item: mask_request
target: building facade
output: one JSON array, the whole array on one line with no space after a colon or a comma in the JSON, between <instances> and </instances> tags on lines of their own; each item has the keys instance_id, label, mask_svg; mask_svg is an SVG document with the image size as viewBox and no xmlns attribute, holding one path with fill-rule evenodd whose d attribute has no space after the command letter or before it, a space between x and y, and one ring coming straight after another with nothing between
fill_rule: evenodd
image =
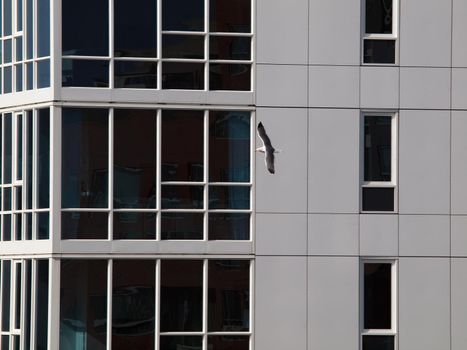
<instances>
[{"instance_id":1,"label":"building facade","mask_svg":"<svg viewBox=\"0 0 467 350\"><path fill-rule=\"evenodd\" d=\"M0 350L137 350L260 350L264 349L353 350L459 350L467 347L467 185L467 140L467 41L467 3L462 0L65 0L1 0L1 108ZM284 151L276 155L276 174L267 173L255 128L261 120L275 147Z\"/></svg>"}]
</instances>

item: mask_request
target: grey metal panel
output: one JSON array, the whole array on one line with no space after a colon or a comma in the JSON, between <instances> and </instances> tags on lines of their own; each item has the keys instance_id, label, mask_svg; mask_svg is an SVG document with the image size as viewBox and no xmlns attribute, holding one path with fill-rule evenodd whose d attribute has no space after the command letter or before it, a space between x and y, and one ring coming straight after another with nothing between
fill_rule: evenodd
<instances>
[{"instance_id":1,"label":"grey metal panel","mask_svg":"<svg viewBox=\"0 0 467 350\"><path fill-rule=\"evenodd\" d=\"M255 322L255 349L306 349L307 315L306 305L307 295L306 290L307 286L306 281L307 262L305 257L263 257L259 256L256 260L256 278L255 287L256 291Z\"/></svg>"},{"instance_id":2,"label":"grey metal panel","mask_svg":"<svg viewBox=\"0 0 467 350\"><path fill-rule=\"evenodd\" d=\"M399 258L399 350L431 350L450 349L450 258Z\"/></svg>"},{"instance_id":3,"label":"grey metal panel","mask_svg":"<svg viewBox=\"0 0 467 350\"><path fill-rule=\"evenodd\" d=\"M400 74L400 108L427 109L450 109L450 85L451 87L450 76L451 73L449 68L424 68L402 67Z\"/></svg>"},{"instance_id":4,"label":"grey metal panel","mask_svg":"<svg viewBox=\"0 0 467 350\"><path fill-rule=\"evenodd\" d=\"M360 0L310 0L309 55L309 63L314 64L360 65Z\"/></svg>"},{"instance_id":5,"label":"grey metal panel","mask_svg":"<svg viewBox=\"0 0 467 350\"><path fill-rule=\"evenodd\" d=\"M401 215L399 221L399 241L400 247L399 254L402 256L450 256L450 217L447 215Z\"/></svg>"},{"instance_id":6,"label":"grey metal panel","mask_svg":"<svg viewBox=\"0 0 467 350\"><path fill-rule=\"evenodd\" d=\"M308 219L308 251L310 255L358 255L359 251L359 219L358 214L309 214Z\"/></svg>"},{"instance_id":7,"label":"grey metal panel","mask_svg":"<svg viewBox=\"0 0 467 350\"><path fill-rule=\"evenodd\" d=\"M398 226L399 219L398 215L384 215L367 214L363 215L360 215L360 255L367 256L397 256L399 247Z\"/></svg>"},{"instance_id":8,"label":"grey metal panel","mask_svg":"<svg viewBox=\"0 0 467 350\"><path fill-rule=\"evenodd\" d=\"M467 111L452 111L452 116L451 135L452 139L451 146L451 210L452 214L467 214L467 151Z\"/></svg>"},{"instance_id":9,"label":"grey metal panel","mask_svg":"<svg viewBox=\"0 0 467 350\"><path fill-rule=\"evenodd\" d=\"M287 1L279 0L257 0L257 34L256 38L257 42L257 63L264 63L307 64L308 50L308 0L291 0Z\"/></svg>"},{"instance_id":10,"label":"grey metal panel","mask_svg":"<svg viewBox=\"0 0 467 350\"><path fill-rule=\"evenodd\" d=\"M261 255L306 255L307 251L307 214L256 214L256 254Z\"/></svg>"},{"instance_id":11,"label":"grey metal panel","mask_svg":"<svg viewBox=\"0 0 467 350\"><path fill-rule=\"evenodd\" d=\"M452 109L467 109L467 68L452 68Z\"/></svg>"},{"instance_id":12,"label":"grey metal panel","mask_svg":"<svg viewBox=\"0 0 467 350\"><path fill-rule=\"evenodd\" d=\"M309 154L309 213L359 213L359 110L329 109L314 109L310 111Z\"/></svg>"},{"instance_id":13,"label":"grey metal panel","mask_svg":"<svg viewBox=\"0 0 467 350\"><path fill-rule=\"evenodd\" d=\"M443 111L401 110L400 115L399 172L399 212L406 214L448 214L450 201L449 191L450 179L450 111Z\"/></svg>"},{"instance_id":14,"label":"grey metal panel","mask_svg":"<svg viewBox=\"0 0 467 350\"><path fill-rule=\"evenodd\" d=\"M309 66L309 107L327 107L350 108L359 108L359 67L339 66Z\"/></svg>"},{"instance_id":15,"label":"grey metal panel","mask_svg":"<svg viewBox=\"0 0 467 350\"><path fill-rule=\"evenodd\" d=\"M257 105L268 107L272 106L289 107L307 107L307 72L308 70L306 66L292 65L257 65Z\"/></svg>"},{"instance_id":16,"label":"grey metal panel","mask_svg":"<svg viewBox=\"0 0 467 350\"><path fill-rule=\"evenodd\" d=\"M399 67L361 67L360 72L360 76L361 80L360 85L360 100L361 108L382 108L397 109L399 106Z\"/></svg>"},{"instance_id":17,"label":"grey metal panel","mask_svg":"<svg viewBox=\"0 0 467 350\"><path fill-rule=\"evenodd\" d=\"M467 2L463 0L453 0L452 22L452 65L455 67L467 67L467 42L465 39L465 34L467 31Z\"/></svg>"},{"instance_id":18,"label":"grey metal panel","mask_svg":"<svg viewBox=\"0 0 467 350\"><path fill-rule=\"evenodd\" d=\"M451 261L451 319L451 333L452 337L451 342L451 350L463 350L467 348L467 334L466 330L467 320L467 297L466 299L467 291L467 259L463 258L456 258Z\"/></svg>"},{"instance_id":19,"label":"grey metal panel","mask_svg":"<svg viewBox=\"0 0 467 350\"><path fill-rule=\"evenodd\" d=\"M267 108L257 108L257 121L262 121L274 147L283 151L275 156L276 173L272 175L267 170L264 163L264 155L256 152L256 211L261 212L306 213L307 196L307 109ZM262 144L257 136L257 148Z\"/></svg>"},{"instance_id":20,"label":"grey metal panel","mask_svg":"<svg viewBox=\"0 0 467 350\"><path fill-rule=\"evenodd\" d=\"M451 216L451 255L461 257L467 257L467 216L461 216L455 215L457 216Z\"/></svg>"},{"instance_id":21,"label":"grey metal panel","mask_svg":"<svg viewBox=\"0 0 467 350\"><path fill-rule=\"evenodd\" d=\"M309 291L308 317L309 321L308 330L308 349L331 350L343 349L350 350L359 350L359 259L355 257L309 257L308 285Z\"/></svg>"},{"instance_id":22,"label":"grey metal panel","mask_svg":"<svg viewBox=\"0 0 467 350\"><path fill-rule=\"evenodd\" d=\"M451 54L451 4L452 0L413 0L409 1L400 1L400 64L406 66L441 66L446 67L450 66Z\"/></svg>"}]
</instances>

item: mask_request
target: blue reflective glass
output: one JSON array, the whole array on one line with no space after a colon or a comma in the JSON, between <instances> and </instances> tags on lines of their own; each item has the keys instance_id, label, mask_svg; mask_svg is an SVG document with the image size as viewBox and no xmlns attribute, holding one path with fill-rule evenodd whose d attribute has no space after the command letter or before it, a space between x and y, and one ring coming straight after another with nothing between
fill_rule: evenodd
<instances>
[{"instance_id":1,"label":"blue reflective glass","mask_svg":"<svg viewBox=\"0 0 467 350\"><path fill-rule=\"evenodd\" d=\"M26 7L26 37L27 41L26 46L26 50L27 54L26 55L27 59L29 59L33 58L33 40L34 36L33 17L33 0L27 0Z\"/></svg>"},{"instance_id":2,"label":"blue reflective glass","mask_svg":"<svg viewBox=\"0 0 467 350\"><path fill-rule=\"evenodd\" d=\"M39 146L37 168L38 176L38 208L49 208L49 202L50 192L49 190L50 186L49 181L50 183L50 109L48 108L38 110L37 114L38 116L38 148Z\"/></svg>"},{"instance_id":3,"label":"blue reflective glass","mask_svg":"<svg viewBox=\"0 0 467 350\"><path fill-rule=\"evenodd\" d=\"M48 60L42 60L37 62L37 88L45 88L50 87L50 61Z\"/></svg>"},{"instance_id":4,"label":"blue reflective glass","mask_svg":"<svg viewBox=\"0 0 467 350\"><path fill-rule=\"evenodd\" d=\"M79 87L109 87L109 61L87 60L74 60L64 59L62 62L62 86L66 87L70 86Z\"/></svg>"},{"instance_id":5,"label":"blue reflective glass","mask_svg":"<svg viewBox=\"0 0 467 350\"><path fill-rule=\"evenodd\" d=\"M12 219L10 214L8 214L3 216L3 241L11 241L11 240L12 234L11 236L12 227L11 223Z\"/></svg>"},{"instance_id":6,"label":"blue reflective glass","mask_svg":"<svg viewBox=\"0 0 467 350\"><path fill-rule=\"evenodd\" d=\"M212 182L246 182L250 181L250 161L251 137L250 112L234 111L210 111L209 118L210 123L209 130L209 180Z\"/></svg>"},{"instance_id":7,"label":"blue reflective glass","mask_svg":"<svg viewBox=\"0 0 467 350\"><path fill-rule=\"evenodd\" d=\"M26 209L32 209L32 182L33 172L32 168L33 160L33 111L27 111L25 116L26 138L26 173L25 179L26 201Z\"/></svg>"},{"instance_id":8,"label":"blue reflective glass","mask_svg":"<svg viewBox=\"0 0 467 350\"><path fill-rule=\"evenodd\" d=\"M37 223L37 239L41 240L45 239L49 239L50 233L49 234L50 229L49 216L49 212L41 212L37 214L36 213Z\"/></svg>"},{"instance_id":9,"label":"blue reflective glass","mask_svg":"<svg viewBox=\"0 0 467 350\"><path fill-rule=\"evenodd\" d=\"M12 45L12 40L10 39L6 40L4 40L4 63L11 63L12 61L12 56L13 52Z\"/></svg>"},{"instance_id":10,"label":"blue reflective glass","mask_svg":"<svg viewBox=\"0 0 467 350\"><path fill-rule=\"evenodd\" d=\"M250 213L209 213L209 240L250 240Z\"/></svg>"},{"instance_id":11,"label":"blue reflective glass","mask_svg":"<svg viewBox=\"0 0 467 350\"><path fill-rule=\"evenodd\" d=\"M26 64L26 86L27 90L32 90L33 88L33 77L34 65L32 62Z\"/></svg>"},{"instance_id":12,"label":"blue reflective glass","mask_svg":"<svg viewBox=\"0 0 467 350\"><path fill-rule=\"evenodd\" d=\"M4 180L3 184L8 184L12 182L12 139L13 141L12 132L12 113L7 113L3 115L4 121L4 165L3 163L4 171L4 175L3 180Z\"/></svg>"},{"instance_id":13,"label":"blue reflective glass","mask_svg":"<svg viewBox=\"0 0 467 350\"><path fill-rule=\"evenodd\" d=\"M3 36L7 36L12 34L12 0L5 0L3 1L4 13L4 27Z\"/></svg>"},{"instance_id":14,"label":"blue reflective glass","mask_svg":"<svg viewBox=\"0 0 467 350\"><path fill-rule=\"evenodd\" d=\"M10 66L6 67L4 67L4 93L11 93L12 91L12 67Z\"/></svg>"},{"instance_id":15,"label":"blue reflective glass","mask_svg":"<svg viewBox=\"0 0 467 350\"><path fill-rule=\"evenodd\" d=\"M37 53L38 57L44 57L50 55L50 0L37 0L37 48Z\"/></svg>"},{"instance_id":16,"label":"blue reflective glass","mask_svg":"<svg viewBox=\"0 0 467 350\"><path fill-rule=\"evenodd\" d=\"M16 43L15 41L16 49L15 58L16 62L19 62L23 60L23 39L22 37L18 37L17 39L16 37Z\"/></svg>"},{"instance_id":17,"label":"blue reflective glass","mask_svg":"<svg viewBox=\"0 0 467 350\"><path fill-rule=\"evenodd\" d=\"M10 187L4 187L3 192L3 211L11 211L12 207L12 188Z\"/></svg>"},{"instance_id":18,"label":"blue reflective glass","mask_svg":"<svg viewBox=\"0 0 467 350\"><path fill-rule=\"evenodd\" d=\"M19 92L23 90L23 65L21 64L15 66L16 76L16 91Z\"/></svg>"},{"instance_id":19,"label":"blue reflective glass","mask_svg":"<svg viewBox=\"0 0 467 350\"><path fill-rule=\"evenodd\" d=\"M17 157L16 162L16 177L17 181L22 179L23 161L23 116L21 115L17 115L16 145L17 149L16 156ZM19 190L22 187L18 187ZM18 210L22 208L20 206L20 208Z\"/></svg>"},{"instance_id":20,"label":"blue reflective glass","mask_svg":"<svg viewBox=\"0 0 467 350\"><path fill-rule=\"evenodd\" d=\"M17 27L17 31L22 31L23 29L23 0L17 0L17 5L16 9L17 15L17 23L16 21Z\"/></svg>"},{"instance_id":21,"label":"blue reflective glass","mask_svg":"<svg viewBox=\"0 0 467 350\"><path fill-rule=\"evenodd\" d=\"M2 283L2 289L3 293L2 298L2 328L1 326L2 331L9 332L10 330L10 309L11 273L11 260L4 260L2 266L3 264ZM8 349L7 347L2 349Z\"/></svg>"}]
</instances>

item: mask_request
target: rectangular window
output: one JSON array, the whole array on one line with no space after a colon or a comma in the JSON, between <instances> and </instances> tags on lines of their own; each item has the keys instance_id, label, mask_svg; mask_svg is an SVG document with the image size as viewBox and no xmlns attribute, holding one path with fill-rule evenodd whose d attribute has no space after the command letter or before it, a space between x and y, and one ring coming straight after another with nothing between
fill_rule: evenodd
<instances>
[{"instance_id":1,"label":"rectangular window","mask_svg":"<svg viewBox=\"0 0 467 350\"><path fill-rule=\"evenodd\" d=\"M62 108L62 212L61 219L62 239L169 240L250 240L251 214L252 210L251 193L251 143L252 127L250 111L221 110L214 111L185 109L181 110Z\"/></svg>"},{"instance_id":2,"label":"rectangular window","mask_svg":"<svg viewBox=\"0 0 467 350\"><path fill-rule=\"evenodd\" d=\"M397 211L397 117L395 113L379 113L364 112L362 116L362 151L361 192L361 212L393 212Z\"/></svg>"},{"instance_id":3,"label":"rectangular window","mask_svg":"<svg viewBox=\"0 0 467 350\"><path fill-rule=\"evenodd\" d=\"M397 331L396 322L396 302L395 298L396 292L396 261L391 261L369 260L362 263L362 287L363 292L361 305L363 318L362 327L362 350L393 350L396 342Z\"/></svg>"},{"instance_id":4,"label":"rectangular window","mask_svg":"<svg viewBox=\"0 0 467 350\"><path fill-rule=\"evenodd\" d=\"M397 21L398 15L397 4L397 0L364 0L364 21L362 37L364 42L362 46L363 52L362 59L364 64L396 64Z\"/></svg>"}]
</instances>

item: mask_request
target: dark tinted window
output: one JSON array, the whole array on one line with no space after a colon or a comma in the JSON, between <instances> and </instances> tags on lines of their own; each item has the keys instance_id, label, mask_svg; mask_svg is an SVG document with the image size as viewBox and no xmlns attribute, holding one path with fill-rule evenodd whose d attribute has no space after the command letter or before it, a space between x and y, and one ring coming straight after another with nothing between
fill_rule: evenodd
<instances>
[{"instance_id":1,"label":"dark tinted window","mask_svg":"<svg viewBox=\"0 0 467 350\"><path fill-rule=\"evenodd\" d=\"M11 225L12 218L11 214L6 214L8 215L3 215L2 219L3 225L3 240L6 241L11 241L12 236L12 223Z\"/></svg>"},{"instance_id":2,"label":"dark tinted window","mask_svg":"<svg viewBox=\"0 0 467 350\"><path fill-rule=\"evenodd\" d=\"M209 240L248 240L250 237L250 214L246 213L209 213Z\"/></svg>"},{"instance_id":3,"label":"dark tinted window","mask_svg":"<svg viewBox=\"0 0 467 350\"><path fill-rule=\"evenodd\" d=\"M394 336L388 335L389 336L377 335L373 335L371 336L363 336L363 343L362 350L394 350Z\"/></svg>"},{"instance_id":4,"label":"dark tinted window","mask_svg":"<svg viewBox=\"0 0 467 350\"><path fill-rule=\"evenodd\" d=\"M4 160L4 176L3 180L4 180L3 184L10 184L12 181L12 139L13 141L12 132L12 113L7 113L3 115L4 123L4 156L3 154Z\"/></svg>"},{"instance_id":5,"label":"dark tinted window","mask_svg":"<svg viewBox=\"0 0 467 350\"><path fill-rule=\"evenodd\" d=\"M146 110L135 109L131 110L115 110L114 115L114 208L156 208L156 146L157 124L156 117L158 113L154 110Z\"/></svg>"},{"instance_id":6,"label":"dark tinted window","mask_svg":"<svg viewBox=\"0 0 467 350\"><path fill-rule=\"evenodd\" d=\"M204 36L182 35L163 35L162 58L187 58L200 59L204 58Z\"/></svg>"},{"instance_id":7,"label":"dark tinted window","mask_svg":"<svg viewBox=\"0 0 467 350\"><path fill-rule=\"evenodd\" d=\"M204 111L198 111L170 110L164 110L162 116L162 181L203 181L204 157Z\"/></svg>"},{"instance_id":8,"label":"dark tinted window","mask_svg":"<svg viewBox=\"0 0 467 350\"><path fill-rule=\"evenodd\" d=\"M383 33L388 34L392 33L392 0L366 0L365 27L366 33Z\"/></svg>"},{"instance_id":9,"label":"dark tinted window","mask_svg":"<svg viewBox=\"0 0 467 350\"><path fill-rule=\"evenodd\" d=\"M365 116L364 123L364 181L391 181L391 136L392 132L391 125L391 117Z\"/></svg>"},{"instance_id":10,"label":"dark tinted window","mask_svg":"<svg viewBox=\"0 0 467 350\"><path fill-rule=\"evenodd\" d=\"M60 296L60 349L82 349L91 348L97 350L106 350L106 335L107 331L106 327L107 307L107 261L103 260L61 260Z\"/></svg>"},{"instance_id":11,"label":"dark tinted window","mask_svg":"<svg viewBox=\"0 0 467 350\"><path fill-rule=\"evenodd\" d=\"M61 231L62 229L62 239L107 239L108 235L108 213L94 212L62 212Z\"/></svg>"},{"instance_id":12,"label":"dark tinted window","mask_svg":"<svg viewBox=\"0 0 467 350\"><path fill-rule=\"evenodd\" d=\"M39 193L38 200L38 204L39 208L48 208L49 206L50 191L49 190L50 186L49 181L50 183L50 108L38 110L38 144L39 148L38 155L38 165L37 163Z\"/></svg>"},{"instance_id":13,"label":"dark tinted window","mask_svg":"<svg viewBox=\"0 0 467 350\"><path fill-rule=\"evenodd\" d=\"M387 263L364 263L364 329L391 329L391 264Z\"/></svg>"},{"instance_id":14,"label":"dark tinted window","mask_svg":"<svg viewBox=\"0 0 467 350\"><path fill-rule=\"evenodd\" d=\"M48 60L42 60L37 62L37 88L45 88L50 87L50 60L46 59Z\"/></svg>"},{"instance_id":15,"label":"dark tinted window","mask_svg":"<svg viewBox=\"0 0 467 350\"><path fill-rule=\"evenodd\" d=\"M251 65L247 64L210 64L209 69L209 77L210 90L225 90L248 91L251 89Z\"/></svg>"},{"instance_id":16,"label":"dark tinted window","mask_svg":"<svg viewBox=\"0 0 467 350\"><path fill-rule=\"evenodd\" d=\"M215 32L251 32L251 0L210 0L210 31Z\"/></svg>"},{"instance_id":17,"label":"dark tinted window","mask_svg":"<svg viewBox=\"0 0 467 350\"><path fill-rule=\"evenodd\" d=\"M3 293L2 298L2 331L10 332L10 301L11 279L11 260L4 260L3 262L2 285L2 289Z\"/></svg>"},{"instance_id":18,"label":"dark tinted window","mask_svg":"<svg viewBox=\"0 0 467 350\"><path fill-rule=\"evenodd\" d=\"M162 79L162 89L187 89L202 90L204 87L204 63L163 63L162 68L163 72Z\"/></svg>"},{"instance_id":19,"label":"dark tinted window","mask_svg":"<svg viewBox=\"0 0 467 350\"><path fill-rule=\"evenodd\" d=\"M62 86L66 87L70 86L79 87L109 87L109 61L87 60L75 60L63 59L62 64Z\"/></svg>"},{"instance_id":20,"label":"dark tinted window","mask_svg":"<svg viewBox=\"0 0 467 350\"><path fill-rule=\"evenodd\" d=\"M12 40L10 39L6 39L8 40L4 40L4 55L3 60L4 58L4 63L11 63L12 61L13 50L12 47Z\"/></svg>"},{"instance_id":21,"label":"dark tinted window","mask_svg":"<svg viewBox=\"0 0 467 350\"><path fill-rule=\"evenodd\" d=\"M41 212L36 214L37 220L37 239L49 239L50 233L49 235L50 229L50 221L49 212Z\"/></svg>"},{"instance_id":22,"label":"dark tinted window","mask_svg":"<svg viewBox=\"0 0 467 350\"><path fill-rule=\"evenodd\" d=\"M250 187L240 186L209 186L209 209L250 209Z\"/></svg>"},{"instance_id":23,"label":"dark tinted window","mask_svg":"<svg viewBox=\"0 0 467 350\"><path fill-rule=\"evenodd\" d=\"M242 37L220 36L210 36L210 59L240 60L251 60L251 41L250 37Z\"/></svg>"},{"instance_id":24,"label":"dark tinted window","mask_svg":"<svg viewBox=\"0 0 467 350\"><path fill-rule=\"evenodd\" d=\"M162 188L161 203L162 209L203 209L203 196L204 198L203 186L196 186L174 185L163 185Z\"/></svg>"},{"instance_id":25,"label":"dark tinted window","mask_svg":"<svg viewBox=\"0 0 467 350\"><path fill-rule=\"evenodd\" d=\"M37 265L37 278L36 301L36 343L37 349L47 349L48 331L48 309L49 305L48 301L49 271L49 260L38 260Z\"/></svg>"},{"instance_id":26,"label":"dark tinted window","mask_svg":"<svg viewBox=\"0 0 467 350\"><path fill-rule=\"evenodd\" d=\"M251 137L250 120L250 113L237 111L210 111L209 118L209 180L212 182L248 182L250 179L250 141Z\"/></svg>"},{"instance_id":27,"label":"dark tinted window","mask_svg":"<svg viewBox=\"0 0 467 350\"><path fill-rule=\"evenodd\" d=\"M156 311L155 306L155 262L142 260L114 260L113 267L112 317L112 349L117 350L140 349L154 349L154 336Z\"/></svg>"},{"instance_id":28,"label":"dark tinted window","mask_svg":"<svg viewBox=\"0 0 467 350\"><path fill-rule=\"evenodd\" d=\"M362 211L394 211L394 188L379 188L364 187L362 190Z\"/></svg>"},{"instance_id":29,"label":"dark tinted window","mask_svg":"<svg viewBox=\"0 0 467 350\"><path fill-rule=\"evenodd\" d=\"M12 208L12 188L10 187L4 187L3 190L3 210L6 211L10 211Z\"/></svg>"},{"instance_id":30,"label":"dark tinted window","mask_svg":"<svg viewBox=\"0 0 467 350\"><path fill-rule=\"evenodd\" d=\"M140 212L115 212L113 216L113 239L156 239L156 231L157 223L156 218L157 214L149 212L144 213Z\"/></svg>"},{"instance_id":31,"label":"dark tinted window","mask_svg":"<svg viewBox=\"0 0 467 350\"><path fill-rule=\"evenodd\" d=\"M163 17L162 18L162 29L169 31L204 31L204 0L162 0Z\"/></svg>"},{"instance_id":32,"label":"dark tinted window","mask_svg":"<svg viewBox=\"0 0 467 350\"><path fill-rule=\"evenodd\" d=\"M183 239L196 240L203 239L204 215L201 213L161 213L161 239L165 239L169 240L174 239Z\"/></svg>"},{"instance_id":33,"label":"dark tinted window","mask_svg":"<svg viewBox=\"0 0 467 350\"><path fill-rule=\"evenodd\" d=\"M50 0L37 0L37 53L38 57L50 56ZM86 23L87 26L93 23ZM79 3L83 2L80 0Z\"/></svg>"},{"instance_id":34,"label":"dark tinted window","mask_svg":"<svg viewBox=\"0 0 467 350\"><path fill-rule=\"evenodd\" d=\"M178 350L183 349L198 350L202 350L202 337L198 336L161 336L160 341L161 349L168 350Z\"/></svg>"},{"instance_id":35,"label":"dark tinted window","mask_svg":"<svg viewBox=\"0 0 467 350\"><path fill-rule=\"evenodd\" d=\"M175 331L202 331L202 309L203 311L202 299L203 261L185 260L163 260L161 264L161 321L160 328L162 332Z\"/></svg>"},{"instance_id":36,"label":"dark tinted window","mask_svg":"<svg viewBox=\"0 0 467 350\"><path fill-rule=\"evenodd\" d=\"M250 341L248 336L208 336L208 349L213 350L248 350Z\"/></svg>"},{"instance_id":37,"label":"dark tinted window","mask_svg":"<svg viewBox=\"0 0 467 350\"><path fill-rule=\"evenodd\" d=\"M364 63L372 63L391 64L395 63L395 40L373 40L365 39L364 42Z\"/></svg>"},{"instance_id":38,"label":"dark tinted window","mask_svg":"<svg viewBox=\"0 0 467 350\"><path fill-rule=\"evenodd\" d=\"M250 262L243 260L210 260L208 264L208 332L227 331L248 331L250 327L249 312L250 295L249 290L249 278ZM219 350L225 348L221 346Z\"/></svg>"},{"instance_id":39,"label":"dark tinted window","mask_svg":"<svg viewBox=\"0 0 467 350\"><path fill-rule=\"evenodd\" d=\"M62 113L62 208L80 208L107 207L108 199L108 109L91 109L63 108Z\"/></svg>"},{"instance_id":40,"label":"dark tinted window","mask_svg":"<svg viewBox=\"0 0 467 350\"><path fill-rule=\"evenodd\" d=\"M115 76L114 83L115 88L136 88L157 89L157 64L152 62L122 61L114 61Z\"/></svg>"},{"instance_id":41,"label":"dark tinted window","mask_svg":"<svg viewBox=\"0 0 467 350\"><path fill-rule=\"evenodd\" d=\"M11 93L12 91L12 67L10 66L6 66L8 67L4 67L4 80L3 91L6 95L6 93Z\"/></svg>"},{"instance_id":42,"label":"dark tinted window","mask_svg":"<svg viewBox=\"0 0 467 350\"><path fill-rule=\"evenodd\" d=\"M12 34L12 0L4 0L3 3L4 17L3 22L4 26L3 35L7 36Z\"/></svg>"},{"instance_id":43,"label":"dark tinted window","mask_svg":"<svg viewBox=\"0 0 467 350\"><path fill-rule=\"evenodd\" d=\"M62 49L64 55L82 55L105 56L109 55L108 12L108 0L62 0Z\"/></svg>"},{"instance_id":44,"label":"dark tinted window","mask_svg":"<svg viewBox=\"0 0 467 350\"><path fill-rule=\"evenodd\" d=\"M144 57L155 57L157 54L156 40L157 42L157 4L156 0L115 0L114 6L115 56Z\"/></svg>"}]
</instances>

